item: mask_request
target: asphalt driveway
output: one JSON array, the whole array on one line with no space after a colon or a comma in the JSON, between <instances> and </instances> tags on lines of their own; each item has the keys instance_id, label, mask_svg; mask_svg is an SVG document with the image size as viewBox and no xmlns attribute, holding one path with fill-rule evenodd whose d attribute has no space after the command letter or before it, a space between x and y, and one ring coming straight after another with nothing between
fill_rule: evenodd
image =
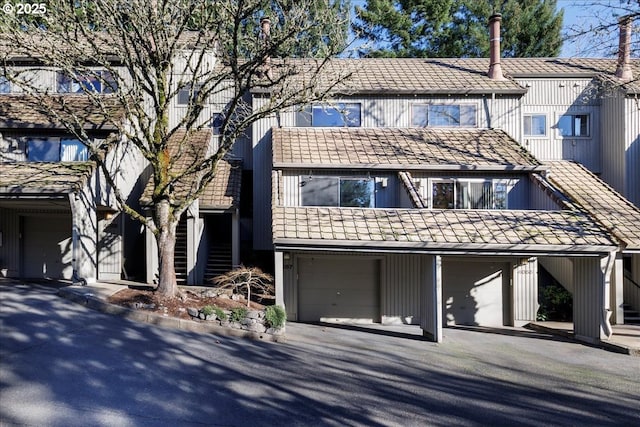
<instances>
[{"instance_id":1,"label":"asphalt driveway","mask_svg":"<svg viewBox=\"0 0 640 427\"><path fill-rule=\"evenodd\" d=\"M532 332L484 333L459 329L445 329L445 343L436 344L417 339L312 325L288 324L288 343L280 344L162 329L95 312L55 296L56 288L0 283L0 426L234 426L357 425L376 426L399 425L586 425L611 426L640 425L640 358L616 354Z\"/></svg>"}]
</instances>

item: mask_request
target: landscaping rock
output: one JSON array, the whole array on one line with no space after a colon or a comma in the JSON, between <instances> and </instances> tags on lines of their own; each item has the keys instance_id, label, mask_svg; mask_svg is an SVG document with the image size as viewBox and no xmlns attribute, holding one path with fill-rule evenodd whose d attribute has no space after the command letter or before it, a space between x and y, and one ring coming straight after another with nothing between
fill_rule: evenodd
<instances>
[{"instance_id":1,"label":"landscaping rock","mask_svg":"<svg viewBox=\"0 0 640 427\"><path fill-rule=\"evenodd\" d=\"M263 333L268 329L262 324L258 323L253 323L248 325L247 326L247 330L254 332Z\"/></svg>"},{"instance_id":2,"label":"landscaping rock","mask_svg":"<svg viewBox=\"0 0 640 427\"><path fill-rule=\"evenodd\" d=\"M187 307L187 313L193 318L197 318L199 314L199 311L195 308L193 308L189 307L188 309Z\"/></svg>"},{"instance_id":3,"label":"landscaping rock","mask_svg":"<svg viewBox=\"0 0 640 427\"><path fill-rule=\"evenodd\" d=\"M250 310L252 311L248 311L246 315L246 318L253 319L259 319L261 318L260 313L261 315L261 312L256 310Z\"/></svg>"}]
</instances>

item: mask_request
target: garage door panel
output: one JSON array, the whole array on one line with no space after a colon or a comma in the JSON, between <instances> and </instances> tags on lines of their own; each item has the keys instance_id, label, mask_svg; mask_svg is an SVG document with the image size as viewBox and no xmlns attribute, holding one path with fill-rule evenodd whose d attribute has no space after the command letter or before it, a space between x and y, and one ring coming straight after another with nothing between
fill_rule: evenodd
<instances>
[{"instance_id":1,"label":"garage door panel","mask_svg":"<svg viewBox=\"0 0 640 427\"><path fill-rule=\"evenodd\" d=\"M365 322L370 323L379 321L379 284L378 261L374 259L346 257L342 258L332 258L315 257L311 258L300 258L298 265L298 281L299 291L298 296L299 320L306 321L336 321Z\"/></svg>"},{"instance_id":2,"label":"garage door panel","mask_svg":"<svg viewBox=\"0 0 640 427\"><path fill-rule=\"evenodd\" d=\"M49 216L45 217L24 217L24 243L23 250L24 254L23 265L24 271L23 275L27 278L72 279L72 223L69 215L64 217Z\"/></svg>"}]
</instances>

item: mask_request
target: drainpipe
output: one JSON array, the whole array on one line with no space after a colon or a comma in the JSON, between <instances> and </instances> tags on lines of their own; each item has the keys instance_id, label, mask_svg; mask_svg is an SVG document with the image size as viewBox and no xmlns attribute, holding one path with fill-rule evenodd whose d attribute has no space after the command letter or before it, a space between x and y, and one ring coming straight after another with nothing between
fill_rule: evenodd
<instances>
[{"instance_id":1,"label":"drainpipe","mask_svg":"<svg viewBox=\"0 0 640 427\"><path fill-rule=\"evenodd\" d=\"M601 310L602 315L601 320L603 331L607 339L610 338L613 332L610 320L613 311L610 308L610 300L611 276L615 263L617 251L611 251L602 262L603 280L603 285L601 288L603 304Z\"/></svg>"},{"instance_id":2,"label":"drainpipe","mask_svg":"<svg viewBox=\"0 0 640 427\"><path fill-rule=\"evenodd\" d=\"M618 60L615 75L617 77L624 81L629 81L633 80L633 75L630 63L630 51L632 27L632 16L628 15L619 18L619 37Z\"/></svg>"},{"instance_id":3,"label":"drainpipe","mask_svg":"<svg viewBox=\"0 0 640 427\"><path fill-rule=\"evenodd\" d=\"M501 14L494 14L489 19L490 43L490 65L488 73L488 78L495 80L505 80L501 66L501 56L500 33Z\"/></svg>"}]
</instances>

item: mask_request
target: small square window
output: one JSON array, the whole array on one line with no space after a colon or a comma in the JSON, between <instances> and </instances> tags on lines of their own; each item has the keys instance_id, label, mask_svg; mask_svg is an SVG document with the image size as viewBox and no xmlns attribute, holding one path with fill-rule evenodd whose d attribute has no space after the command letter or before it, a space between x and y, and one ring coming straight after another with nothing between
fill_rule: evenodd
<instances>
[{"instance_id":1,"label":"small square window","mask_svg":"<svg viewBox=\"0 0 640 427\"><path fill-rule=\"evenodd\" d=\"M587 137L590 135L589 122L589 114L578 114L576 115L564 115L560 116L557 126L562 137Z\"/></svg>"},{"instance_id":2,"label":"small square window","mask_svg":"<svg viewBox=\"0 0 640 427\"><path fill-rule=\"evenodd\" d=\"M27 141L27 159L31 162L56 162L60 160L60 141L56 138L34 138Z\"/></svg>"},{"instance_id":3,"label":"small square window","mask_svg":"<svg viewBox=\"0 0 640 427\"><path fill-rule=\"evenodd\" d=\"M193 95L193 100L196 99L201 89L202 85L198 84L194 87L193 94L191 94L192 84L187 84L178 91L177 100L178 105L188 105L191 99L191 95Z\"/></svg>"},{"instance_id":4,"label":"small square window","mask_svg":"<svg viewBox=\"0 0 640 427\"><path fill-rule=\"evenodd\" d=\"M546 131L547 128L546 123L546 115L542 114L525 114L523 118L524 132L524 136L546 136L547 132Z\"/></svg>"}]
</instances>

